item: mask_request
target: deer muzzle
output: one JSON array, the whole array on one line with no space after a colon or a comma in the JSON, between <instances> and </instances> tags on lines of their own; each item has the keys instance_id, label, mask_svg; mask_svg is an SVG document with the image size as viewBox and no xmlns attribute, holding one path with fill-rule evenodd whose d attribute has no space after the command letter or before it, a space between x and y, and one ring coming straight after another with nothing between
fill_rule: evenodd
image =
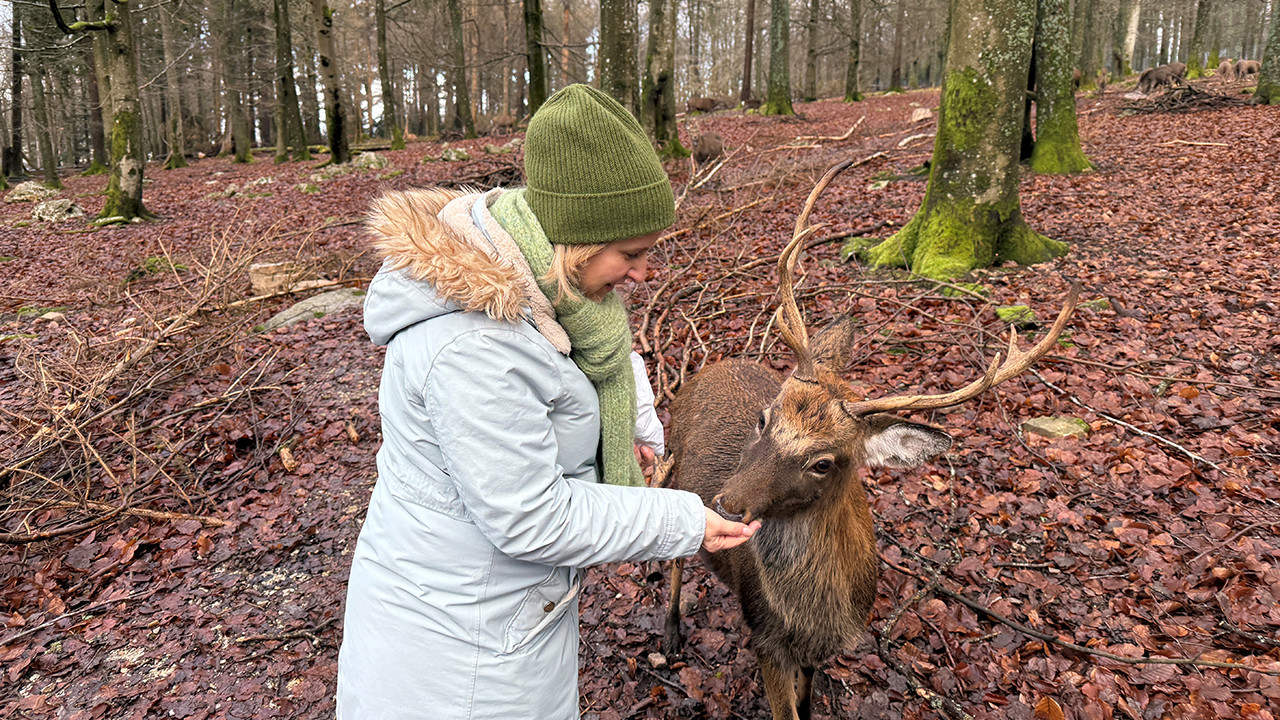
<instances>
[{"instance_id":1,"label":"deer muzzle","mask_svg":"<svg viewBox=\"0 0 1280 720\"><path fill-rule=\"evenodd\" d=\"M751 519L749 511L741 514L728 511L722 504L723 493L713 496L712 510L721 516L728 520L745 523L749 523Z\"/></svg>"}]
</instances>

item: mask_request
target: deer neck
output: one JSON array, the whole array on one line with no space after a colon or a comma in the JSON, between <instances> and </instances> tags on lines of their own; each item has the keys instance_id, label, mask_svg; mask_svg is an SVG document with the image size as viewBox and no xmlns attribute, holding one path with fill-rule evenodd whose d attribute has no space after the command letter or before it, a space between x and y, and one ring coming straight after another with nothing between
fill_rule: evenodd
<instances>
[{"instance_id":1,"label":"deer neck","mask_svg":"<svg viewBox=\"0 0 1280 720\"><path fill-rule=\"evenodd\" d=\"M794 516L768 520L757 533L755 544L761 568L762 585L775 606L784 607L823 605L842 609L836 614L864 617L873 599L878 566L872 521L861 479L856 474L842 482L839 493Z\"/></svg>"}]
</instances>

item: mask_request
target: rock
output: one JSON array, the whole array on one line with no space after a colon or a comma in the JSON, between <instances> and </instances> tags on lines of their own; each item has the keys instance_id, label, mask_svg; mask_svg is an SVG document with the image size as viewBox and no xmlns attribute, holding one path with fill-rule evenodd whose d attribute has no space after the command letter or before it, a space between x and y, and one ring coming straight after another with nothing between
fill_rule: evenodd
<instances>
[{"instance_id":1,"label":"rock","mask_svg":"<svg viewBox=\"0 0 1280 720\"><path fill-rule=\"evenodd\" d=\"M58 190L46 187L38 181L28 181L17 185L4 198L5 203L24 202L38 202L56 197L60 194Z\"/></svg>"},{"instance_id":2,"label":"rock","mask_svg":"<svg viewBox=\"0 0 1280 720\"><path fill-rule=\"evenodd\" d=\"M1037 323L1037 319L1035 313L1027 306L1021 305L996 308L997 317L1009 324L1020 328L1033 325Z\"/></svg>"},{"instance_id":3,"label":"rock","mask_svg":"<svg viewBox=\"0 0 1280 720\"><path fill-rule=\"evenodd\" d=\"M441 158L445 161L454 161L469 160L472 158L466 149L462 148L445 148L442 153Z\"/></svg>"},{"instance_id":4,"label":"rock","mask_svg":"<svg viewBox=\"0 0 1280 720\"><path fill-rule=\"evenodd\" d=\"M1112 310L1111 302L1106 297L1101 297L1080 303L1079 307L1090 309L1096 311Z\"/></svg>"},{"instance_id":5,"label":"rock","mask_svg":"<svg viewBox=\"0 0 1280 720\"><path fill-rule=\"evenodd\" d=\"M309 179L314 183L321 183L341 175L347 174L353 171L352 165L348 164L331 164L320 168L317 172L310 174Z\"/></svg>"},{"instance_id":6,"label":"rock","mask_svg":"<svg viewBox=\"0 0 1280 720\"><path fill-rule=\"evenodd\" d=\"M1082 437L1087 437L1091 427L1084 420L1077 418L1064 418L1044 416L1025 421L1021 427L1024 432L1039 435L1050 439L1054 439L1071 436Z\"/></svg>"},{"instance_id":7,"label":"rock","mask_svg":"<svg viewBox=\"0 0 1280 720\"><path fill-rule=\"evenodd\" d=\"M922 122L933 118L933 114L931 110L927 108L918 108L913 110L910 119L912 123Z\"/></svg>"},{"instance_id":8,"label":"rock","mask_svg":"<svg viewBox=\"0 0 1280 720\"><path fill-rule=\"evenodd\" d=\"M69 199L52 199L38 203L33 210L32 215L35 220L57 223L85 215L84 210Z\"/></svg>"},{"instance_id":9,"label":"rock","mask_svg":"<svg viewBox=\"0 0 1280 720\"><path fill-rule=\"evenodd\" d=\"M651 667L655 669L666 667L668 663L667 658L660 653L652 652L647 655L647 660Z\"/></svg>"},{"instance_id":10,"label":"rock","mask_svg":"<svg viewBox=\"0 0 1280 720\"><path fill-rule=\"evenodd\" d=\"M50 322L60 322L66 319L65 313L55 311L51 311L43 314L36 318L37 322L41 321Z\"/></svg>"},{"instance_id":11,"label":"rock","mask_svg":"<svg viewBox=\"0 0 1280 720\"><path fill-rule=\"evenodd\" d=\"M513 152L512 148L490 144L485 144L484 149L485 153L492 155L509 154Z\"/></svg>"},{"instance_id":12,"label":"rock","mask_svg":"<svg viewBox=\"0 0 1280 720\"><path fill-rule=\"evenodd\" d=\"M273 294L295 287L302 281L314 280L314 276L293 262L278 262L274 263L254 263L248 269L252 292L255 296Z\"/></svg>"},{"instance_id":13,"label":"rock","mask_svg":"<svg viewBox=\"0 0 1280 720\"><path fill-rule=\"evenodd\" d=\"M351 163L354 167L368 169L381 169L388 166L389 162L385 157L373 152L364 152L354 158Z\"/></svg>"},{"instance_id":14,"label":"rock","mask_svg":"<svg viewBox=\"0 0 1280 720\"><path fill-rule=\"evenodd\" d=\"M321 317L353 308L363 307L365 291L354 288L344 288L311 297L273 316L262 327L262 331L266 332L304 320Z\"/></svg>"}]
</instances>

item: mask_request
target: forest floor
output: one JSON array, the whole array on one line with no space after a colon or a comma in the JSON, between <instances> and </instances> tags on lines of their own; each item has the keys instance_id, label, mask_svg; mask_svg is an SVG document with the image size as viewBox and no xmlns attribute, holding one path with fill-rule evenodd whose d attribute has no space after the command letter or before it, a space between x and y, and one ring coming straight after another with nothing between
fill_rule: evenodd
<instances>
[{"instance_id":1,"label":"forest floor","mask_svg":"<svg viewBox=\"0 0 1280 720\"><path fill-rule=\"evenodd\" d=\"M1111 302L1077 311L1063 345L1031 372L953 411L919 415L957 437L952 452L919 470L866 473L884 564L869 635L818 673L817 718L973 717L1000 718L1272 718L1280 697L1280 392L1280 108L1222 107L1187 113L1128 114L1122 93L1079 97L1081 137L1095 172L1063 177L1024 175L1021 207L1034 229L1071 244L1070 255L1045 265L975 272L985 296L840 259L848 235L887 236L919 207L926 183L908 171L930 157L934 121L910 122L913 110L937 107L937 91L915 91L847 105L835 100L798 105L799 118L762 118L729 112L693 118L681 128L720 132L732 152L723 167L695 189L685 162L668 164L680 206L677 225L655 253L649 284L632 295L634 327L663 405L688 375L717 358L745 354L784 369L791 359L767 329L776 281L774 262L814 181L835 161L872 158L839 177L816 205L813 221L827 223L803 259L798 297L812 327L855 312L860 331L847 377L865 395L945 390L975 379L1006 333L995 307L1023 303L1048 319L1076 280L1085 299ZM518 178L517 155L484 155L486 140L454 142L477 160L422 163L439 142L383 154L392 164L313 183L311 165L202 159L178 171L147 167L146 204L159 221L93 230L85 222L29 223L30 203L0 204L0 442L5 488L0 513L0 716L12 718L331 718L347 566L375 477L381 350L368 343L357 311L322 316L264 334L252 329L296 298L251 299L244 266L251 260L294 260L340 285L362 287L377 269L359 221L382 191L446 182L481 185ZM611 565L592 569L582 603L581 685L585 718L752 718L766 715L763 687L734 598L695 561L686 577L685 653L658 661L667 584L657 565ZM1081 418L1089 435L1050 440L1020 431L1025 419L1048 415ZM105 177L67 177L62 195L96 214Z\"/></svg>"}]
</instances>

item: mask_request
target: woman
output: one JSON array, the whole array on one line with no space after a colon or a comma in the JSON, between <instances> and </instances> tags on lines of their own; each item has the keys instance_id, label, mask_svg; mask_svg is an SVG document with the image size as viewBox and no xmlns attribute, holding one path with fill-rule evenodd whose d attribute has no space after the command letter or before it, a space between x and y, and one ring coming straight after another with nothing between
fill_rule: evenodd
<instances>
[{"instance_id":1,"label":"woman","mask_svg":"<svg viewBox=\"0 0 1280 720\"><path fill-rule=\"evenodd\" d=\"M636 422L636 384L630 361L631 336L624 307L612 290L620 284L644 281L647 253L675 217L672 191L657 156L634 118L606 94L577 84L554 94L531 121L525 140L526 189L465 194L437 190L390 194L377 201L370 223L386 260L365 298L365 326L375 343L388 345L379 399L384 439L377 457L379 476L353 559L338 676L338 717L344 720L386 718L570 720L578 716L577 668L579 568L605 562L670 559L745 543L755 529L714 515L691 493L645 487L633 444Z\"/></svg>"}]
</instances>

